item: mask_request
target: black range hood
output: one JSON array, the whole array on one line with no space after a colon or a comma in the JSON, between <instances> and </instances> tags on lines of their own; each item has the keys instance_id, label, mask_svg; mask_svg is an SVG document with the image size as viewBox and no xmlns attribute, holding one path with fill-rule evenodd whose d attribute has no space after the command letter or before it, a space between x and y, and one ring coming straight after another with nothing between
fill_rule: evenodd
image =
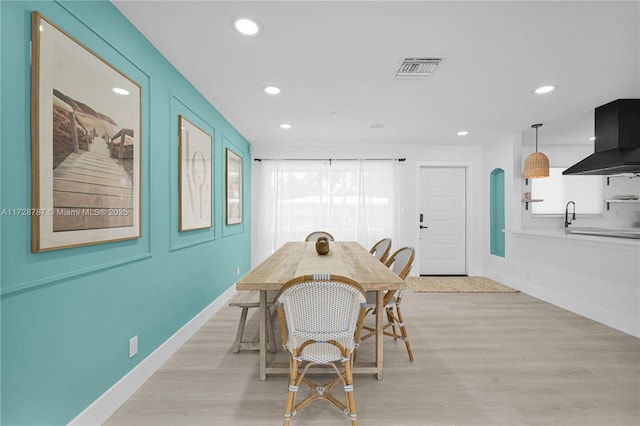
<instances>
[{"instance_id":1,"label":"black range hood","mask_svg":"<svg viewBox=\"0 0 640 426\"><path fill-rule=\"evenodd\" d=\"M640 99L618 99L595 109L595 153L587 157L564 171L563 175L579 174L590 175L608 175L622 173L640 173Z\"/></svg>"}]
</instances>

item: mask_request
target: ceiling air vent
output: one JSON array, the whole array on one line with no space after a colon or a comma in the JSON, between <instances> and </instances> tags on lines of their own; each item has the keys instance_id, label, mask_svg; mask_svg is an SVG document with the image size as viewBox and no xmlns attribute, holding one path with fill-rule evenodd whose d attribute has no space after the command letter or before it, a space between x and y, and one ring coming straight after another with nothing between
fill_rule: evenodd
<instances>
[{"instance_id":1,"label":"ceiling air vent","mask_svg":"<svg viewBox=\"0 0 640 426\"><path fill-rule=\"evenodd\" d=\"M444 59L443 57L405 57L402 61L396 72L396 77L430 77L432 74Z\"/></svg>"}]
</instances>

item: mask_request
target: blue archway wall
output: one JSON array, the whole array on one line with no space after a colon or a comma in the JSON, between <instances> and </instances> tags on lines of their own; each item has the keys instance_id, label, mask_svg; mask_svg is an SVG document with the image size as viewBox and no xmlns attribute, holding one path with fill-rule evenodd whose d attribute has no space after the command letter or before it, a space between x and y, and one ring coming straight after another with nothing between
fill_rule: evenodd
<instances>
[{"instance_id":1,"label":"blue archway wall","mask_svg":"<svg viewBox=\"0 0 640 426\"><path fill-rule=\"evenodd\" d=\"M504 170L500 168L495 168L490 175L490 254L498 256L505 257L505 184Z\"/></svg>"}]
</instances>

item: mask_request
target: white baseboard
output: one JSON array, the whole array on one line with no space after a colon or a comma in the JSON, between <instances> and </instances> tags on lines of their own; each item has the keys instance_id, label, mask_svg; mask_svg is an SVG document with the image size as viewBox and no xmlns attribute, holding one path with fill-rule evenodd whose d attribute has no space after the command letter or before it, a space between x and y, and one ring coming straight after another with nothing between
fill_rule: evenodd
<instances>
[{"instance_id":1,"label":"white baseboard","mask_svg":"<svg viewBox=\"0 0 640 426\"><path fill-rule=\"evenodd\" d=\"M494 271L485 271L485 276L491 279L495 280L529 295L595 321L636 337L640 337L640 327L636 318L627 317L588 302L581 301L573 297L556 292L548 288L544 288Z\"/></svg>"},{"instance_id":2,"label":"white baseboard","mask_svg":"<svg viewBox=\"0 0 640 426\"><path fill-rule=\"evenodd\" d=\"M191 337L222 307L235 295L235 285L231 287L221 295L186 324L154 351L71 421L68 425L79 426L95 426L103 423L128 399Z\"/></svg>"}]
</instances>

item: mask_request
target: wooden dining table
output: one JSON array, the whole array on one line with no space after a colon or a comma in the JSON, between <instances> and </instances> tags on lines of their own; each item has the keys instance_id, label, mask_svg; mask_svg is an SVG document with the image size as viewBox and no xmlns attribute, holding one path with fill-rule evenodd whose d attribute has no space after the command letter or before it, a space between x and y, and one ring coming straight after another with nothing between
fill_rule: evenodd
<instances>
[{"instance_id":1,"label":"wooden dining table","mask_svg":"<svg viewBox=\"0 0 640 426\"><path fill-rule=\"evenodd\" d=\"M260 294L259 304L260 314L259 346L260 380L265 380L268 374L288 374L288 363L267 363L267 322L270 318L267 302L267 291L279 291L283 284L297 276L318 273L329 273L348 277L356 281L368 292L376 292L376 308L375 362L354 362L354 374L374 374L382 381L383 369L383 322L384 318L383 299L384 292L388 290L402 290L406 288L405 282L357 242L337 242L331 241L329 253L321 256L316 253L315 242L287 242L269 257L239 280L236 284L236 290L258 290Z\"/></svg>"}]
</instances>

